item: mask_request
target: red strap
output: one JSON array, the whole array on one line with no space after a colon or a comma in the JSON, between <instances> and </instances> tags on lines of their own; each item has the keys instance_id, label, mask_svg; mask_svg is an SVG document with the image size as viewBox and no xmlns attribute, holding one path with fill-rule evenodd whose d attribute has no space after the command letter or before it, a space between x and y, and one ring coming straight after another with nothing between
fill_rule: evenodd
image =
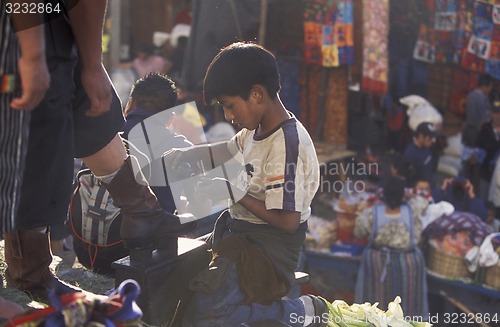
<instances>
[{"instance_id":1,"label":"red strap","mask_svg":"<svg viewBox=\"0 0 500 327\"><path fill-rule=\"evenodd\" d=\"M40 309L35 309L26 313L22 314L22 316L15 317L6 324L5 327L10 327L21 326L27 323L37 321L42 319L57 311L54 307L50 307L46 308ZM61 302L64 306L78 299L85 298L85 294L82 292L74 292L76 293L65 294L61 296Z\"/></svg>"}]
</instances>

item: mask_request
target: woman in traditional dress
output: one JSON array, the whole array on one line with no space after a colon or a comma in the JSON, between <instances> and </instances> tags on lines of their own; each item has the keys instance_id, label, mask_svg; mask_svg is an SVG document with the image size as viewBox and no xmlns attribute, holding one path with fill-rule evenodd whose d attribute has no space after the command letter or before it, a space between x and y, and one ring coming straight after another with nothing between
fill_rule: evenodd
<instances>
[{"instance_id":1,"label":"woman in traditional dress","mask_svg":"<svg viewBox=\"0 0 500 327\"><path fill-rule=\"evenodd\" d=\"M388 305L397 295L401 296L403 312L409 316L426 318L429 312L428 310L426 272L424 257L417 245L420 238L422 226L420 218L420 210L413 210L411 206L403 202L405 181L392 177L387 180L383 191L384 203L364 210L356 219L354 233L357 238L369 238L369 243L363 254L357 280L355 301L359 303L370 302L370 303L379 302L379 308L386 310Z\"/></svg>"}]
</instances>

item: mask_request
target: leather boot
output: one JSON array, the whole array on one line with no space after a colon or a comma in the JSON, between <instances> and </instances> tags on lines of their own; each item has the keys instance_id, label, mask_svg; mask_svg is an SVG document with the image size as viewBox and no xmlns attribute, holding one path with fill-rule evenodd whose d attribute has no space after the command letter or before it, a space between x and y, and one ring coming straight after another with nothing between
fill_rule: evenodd
<instances>
[{"instance_id":1,"label":"leather boot","mask_svg":"<svg viewBox=\"0 0 500 327\"><path fill-rule=\"evenodd\" d=\"M49 267L52 262L52 254L50 248L49 234L36 231L26 230L20 230L4 234L5 245L4 252L7 268L5 273L5 277L8 286L24 291L41 300L47 300L49 292L56 287L60 292L65 293L73 292L82 290L64 283L54 276Z\"/></svg>"},{"instance_id":2,"label":"leather boot","mask_svg":"<svg viewBox=\"0 0 500 327\"><path fill-rule=\"evenodd\" d=\"M108 190L113 200L113 204L121 209L122 219L120 232L126 248L133 250L137 249L158 248L162 247L161 242L167 239L176 238L181 233L193 228L193 223L182 224L177 216L164 211L148 184L143 174L137 168L135 173L132 165L138 168L139 165L135 157L129 156L110 183L102 183L104 187Z\"/></svg>"}]
</instances>

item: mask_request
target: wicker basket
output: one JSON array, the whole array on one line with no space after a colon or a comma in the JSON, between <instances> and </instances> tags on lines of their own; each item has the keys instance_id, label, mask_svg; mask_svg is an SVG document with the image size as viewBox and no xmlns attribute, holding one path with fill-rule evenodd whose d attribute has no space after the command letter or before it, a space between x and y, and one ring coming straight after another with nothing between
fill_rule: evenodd
<instances>
[{"instance_id":1,"label":"wicker basket","mask_svg":"<svg viewBox=\"0 0 500 327\"><path fill-rule=\"evenodd\" d=\"M496 265L491 267L485 268L480 269L479 280L481 283L489 287L491 287L500 290L500 262Z\"/></svg>"},{"instance_id":2,"label":"wicker basket","mask_svg":"<svg viewBox=\"0 0 500 327\"><path fill-rule=\"evenodd\" d=\"M466 278L469 279L473 277L473 274L468 270L466 265L465 260L462 256L452 255L445 253L439 249L432 245L429 245L427 255L427 268L431 271L437 274L451 278L462 279Z\"/></svg>"}]
</instances>

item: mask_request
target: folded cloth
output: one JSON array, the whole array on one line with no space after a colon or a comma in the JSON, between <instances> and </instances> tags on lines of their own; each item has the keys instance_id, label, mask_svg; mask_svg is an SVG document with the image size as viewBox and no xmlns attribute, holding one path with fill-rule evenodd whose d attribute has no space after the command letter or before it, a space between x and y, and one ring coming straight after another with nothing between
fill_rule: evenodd
<instances>
[{"instance_id":1,"label":"folded cloth","mask_svg":"<svg viewBox=\"0 0 500 327\"><path fill-rule=\"evenodd\" d=\"M275 300L279 299L286 295L289 291L289 282L278 271L269 257L263 252L245 239L245 237L239 234L232 234L222 240L218 246L216 255L226 257L236 262L238 275L241 289L245 295L245 303L257 302L263 304L268 304Z\"/></svg>"},{"instance_id":2,"label":"folded cloth","mask_svg":"<svg viewBox=\"0 0 500 327\"><path fill-rule=\"evenodd\" d=\"M435 221L442 216L445 215L449 216L454 212L455 208L451 203L444 201L439 201L441 202L429 204L425 211L425 214L421 217L422 225L423 230L430 224Z\"/></svg>"},{"instance_id":3,"label":"folded cloth","mask_svg":"<svg viewBox=\"0 0 500 327\"><path fill-rule=\"evenodd\" d=\"M449 215L444 215L437 219L426 227L423 232L423 238L427 240L435 238L441 238L446 235L462 231L468 231L470 240L475 245L480 246L485 238L492 233L491 228L477 216L466 212L456 211Z\"/></svg>"},{"instance_id":4,"label":"folded cloth","mask_svg":"<svg viewBox=\"0 0 500 327\"><path fill-rule=\"evenodd\" d=\"M51 326L57 327L90 326L97 326L116 327L120 326L137 327L141 326L142 311L135 301L140 292L139 284L135 281L130 279L122 282L118 288L104 300L85 292L76 292L59 294L57 289L52 291L50 295L51 306L41 309L31 309L23 313L12 318L4 327L12 327Z\"/></svg>"},{"instance_id":5,"label":"folded cloth","mask_svg":"<svg viewBox=\"0 0 500 327\"><path fill-rule=\"evenodd\" d=\"M492 240L497 239L495 238L500 237L500 233L492 233L485 238L480 247L475 246L467 253L465 258L467 265L469 271L474 272L477 270L477 267L481 267L483 268L495 266L499 261L499 255L495 251Z\"/></svg>"}]
</instances>

